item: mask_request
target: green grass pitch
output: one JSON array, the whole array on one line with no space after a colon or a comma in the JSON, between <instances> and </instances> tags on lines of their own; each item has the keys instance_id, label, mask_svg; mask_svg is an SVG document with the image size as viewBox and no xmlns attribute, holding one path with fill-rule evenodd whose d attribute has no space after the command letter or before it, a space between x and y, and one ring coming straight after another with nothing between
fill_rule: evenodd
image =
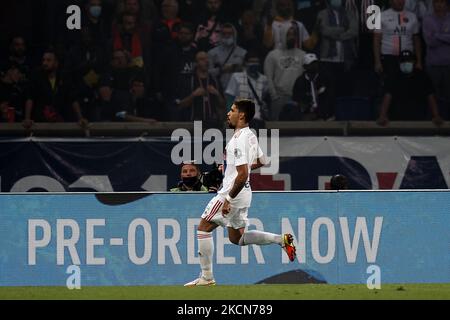
<instances>
[{"instance_id":1,"label":"green grass pitch","mask_svg":"<svg viewBox=\"0 0 450 320\"><path fill-rule=\"evenodd\" d=\"M79 290L70 290L64 287L0 287L0 299L33 299L52 300L56 299L67 300L89 299L100 300L104 299L123 300L129 299L164 300L318 300L325 299L329 300L342 299L373 300L378 299L395 300L412 299L417 300L429 299L450 300L450 283L442 284L382 284L381 289L370 290L364 285L333 285L321 284L317 285L311 284L293 285L245 285L237 286L219 285L211 287L186 288L182 286L153 286L131 287L83 287Z\"/></svg>"}]
</instances>

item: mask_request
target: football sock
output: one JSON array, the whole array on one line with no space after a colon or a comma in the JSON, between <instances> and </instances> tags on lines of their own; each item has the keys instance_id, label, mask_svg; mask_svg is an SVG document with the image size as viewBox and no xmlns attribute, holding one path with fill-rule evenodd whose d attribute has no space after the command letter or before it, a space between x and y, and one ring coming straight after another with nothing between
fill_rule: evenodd
<instances>
[{"instance_id":1,"label":"football sock","mask_svg":"<svg viewBox=\"0 0 450 320\"><path fill-rule=\"evenodd\" d=\"M202 274L203 278L209 280L213 279L212 257L214 252L214 245L212 235L212 233L210 232L197 231L197 236L199 252L199 257Z\"/></svg>"},{"instance_id":2,"label":"football sock","mask_svg":"<svg viewBox=\"0 0 450 320\"><path fill-rule=\"evenodd\" d=\"M283 239L282 235L274 234L272 233L255 230L250 230L252 231L246 231L241 237L239 243L242 246L255 244L258 245L262 245L275 244L283 245Z\"/></svg>"}]
</instances>

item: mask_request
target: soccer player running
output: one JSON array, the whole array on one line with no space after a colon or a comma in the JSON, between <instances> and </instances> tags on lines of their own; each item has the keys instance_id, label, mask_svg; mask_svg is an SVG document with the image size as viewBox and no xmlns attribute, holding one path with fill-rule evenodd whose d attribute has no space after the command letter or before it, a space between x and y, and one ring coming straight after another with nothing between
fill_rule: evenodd
<instances>
[{"instance_id":1,"label":"soccer player running","mask_svg":"<svg viewBox=\"0 0 450 320\"><path fill-rule=\"evenodd\" d=\"M255 112L255 104L250 100L240 100L235 102L227 116L227 121L230 128L234 130L234 135L228 143L224 157L225 172L222 187L214 198L210 201L201 217L202 218L198 227L197 235L201 272L200 277L184 285L188 287L216 285L213 274L213 257L214 247L212 233L218 226L227 227L230 241L234 244L242 246L255 244L260 245L277 244L281 246L287 254L291 262L295 260L296 249L293 243L293 236L289 234L280 235L256 230L246 231L244 227L248 226L248 210L251 204L252 196L249 180L251 170L258 169L264 165L263 153L258 144L257 138L249 128L249 122L253 119Z\"/></svg>"}]
</instances>

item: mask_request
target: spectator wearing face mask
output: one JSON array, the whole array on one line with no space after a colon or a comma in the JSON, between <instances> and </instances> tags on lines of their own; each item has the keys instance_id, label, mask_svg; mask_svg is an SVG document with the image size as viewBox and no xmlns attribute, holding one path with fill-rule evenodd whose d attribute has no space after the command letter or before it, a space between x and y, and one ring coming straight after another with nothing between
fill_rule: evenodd
<instances>
[{"instance_id":1,"label":"spectator wearing face mask","mask_svg":"<svg viewBox=\"0 0 450 320\"><path fill-rule=\"evenodd\" d=\"M335 174L330 180L330 190L347 190L348 188L348 179L346 176L339 174Z\"/></svg>"},{"instance_id":2,"label":"spectator wearing face mask","mask_svg":"<svg viewBox=\"0 0 450 320\"><path fill-rule=\"evenodd\" d=\"M303 65L305 52L302 50L295 47L295 44L298 38L297 29L293 27L288 30L286 36L286 48L272 50L267 56L264 63L264 73L268 79L271 101L271 114L270 119L273 121L278 121L280 113L284 106L288 103L292 101L292 95L294 83L299 76L302 75L304 70Z\"/></svg>"},{"instance_id":3,"label":"spectator wearing face mask","mask_svg":"<svg viewBox=\"0 0 450 320\"><path fill-rule=\"evenodd\" d=\"M200 180L201 172L197 165L192 161L190 162L182 163L180 177L181 175L181 180L175 188L170 189L170 192L186 192L193 191L208 192L208 188L203 185Z\"/></svg>"},{"instance_id":4,"label":"spectator wearing face mask","mask_svg":"<svg viewBox=\"0 0 450 320\"><path fill-rule=\"evenodd\" d=\"M440 117L432 83L426 73L419 69L415 68L416 57L411 51L403 50L400 56L400 65L399 67L401 72L385 85L385 92L379 116L377 123L382 126L386 126L390 120L399 121L424 121L427 117L427 105L429 108L433 123L437 125L441 125L443 121Z\"/></svg>"},{"instance_id":5,"label":"spectator wearing face mask","mask_svg":"<svg viewBox=\"0 0 450 320\"><path fill-rule=\"evenodd\" d=\"M84 11L82 15L82 24L83 28L89 31L89 35L93 42L100 46L106 46L109 40L111 35L110 31L111 19L106 13L105 6L102 0L87 0L84 7ZM77 36L81 37L80 32ZM78 41L74 41L73 43L78 43Z\"/></svg>"},{"instance_id":6,"label":"spectator wearing face mask","mask_svg":"<svg viewBox=\"0 0 450 320\"><path fill-rule=\"evenodd\" d=\"M414 13L405 10L405 0L390 0L390 4L391 8L381 12L381 30L374 30L373 45L373 50L375 66L375 71L381 75L388 83L399 71L399 59L400 53L404 50L408 50L414 53L417 57L416 64L416 68L422 69L422 60L420 32L420 26L417 17Z\"/></svg>"},{"instance_id":7,"label":"spectator wearing face mask","mask_svg":"<svg viewBox=\"0 0 450 320\"><path fill-rule=\"evenodd\" d=\"M231 78L225 92L227 102L228 110L230 109L236 99L249 99L255 102L255 115L253 120L250 124L250 126L256 129L262 128L264 125L264 120L267 120L269 116L269 106L270 98L268 81L266 76L261 73L262 69L260 59L256 52L250 52L246 54L244 68L243 72L234 73Z\"/></svg>"},{"instance_id":8,"label":"spectator wearing face mask","mask_svg":"<svg viewBox=\"0 0 450 320\"><path fill-rule=\"evenodd\" d=\"M222 89L226 89L229 81L233 73L241 71L246 53L246 50L237 45L237 34L233 25L228 23L223 25L221 33L220 44L216 47L210 50L208 53L210 64L210 73L215 77L219 79Z\"/></svg>"}]
</instances>

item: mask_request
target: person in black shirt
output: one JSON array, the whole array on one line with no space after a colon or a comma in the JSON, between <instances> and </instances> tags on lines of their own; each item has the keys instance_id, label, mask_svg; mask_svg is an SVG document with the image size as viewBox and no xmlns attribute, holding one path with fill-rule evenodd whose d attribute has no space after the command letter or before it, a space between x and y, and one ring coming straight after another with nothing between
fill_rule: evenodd
<instances>
[{"instance_id":1,"label":"person in black shirt","mask_svg":"<svg viewBox=\"0 0 450 320\"><path fill-rule=\"evenodd\" d=\"M22 120L26 104L30 102L30 95L28 83L24 81L24 73L19 65L12 63L13 64L8 64L1 68L0 73L0 105L2 109L2 114L0 122L17 122Z\"/></svg>"},{"instance_id":2,"label":"person in black shirt","mask_svg":"<svg viewBox=\"0 0 450 320\"><path fill-rule=\"evenodd\" d=\"M51 50L46 50L43 56L41 69L33 76L31 83L31 93L32 103L27 105L25 115L25 121L24 126L31 127L33 120L39 122L62 122L78 120L83 127L88 122L82 117L80 106L76 99L77 94L75 89L71 83L70 77L64 77L61 71L57 55Z\"/></svg>"},{"instance_id":3,"label":"person in black shirt","mask_svg":"<svg viewBox=\"0 0 450 320\"><path fill-rule=\"evenodd\" d=\"M201 51L196 54L196 67L194 72L187 84L189 86L183 89L185 90L179 92L181 99L177 99L176 102L180 110L185 116L184 121L203 121L207 126L216 127L221 126L221 122L223 122L223 114L225 114L225 99L219 91L219 86L217 80L209 74L208 70L209 66L208 53Z\"/></svg>"},{"instance_id":4,"label":"person in black shirt","mask_svg":"<svg viewBox=\"0 0 450 320\"><path fill-rule=\"evenodd\" d=\"M382 126L386 126L390 119L394 121L424 121L427 117L427 111L426 107L428 104L431 114L433 123L437 125L441 125L443 121L439 114L437 103L434 93L434 89L431 81L425 72L414 67L416 58L412 52L408 50L403 50L400 55L400 72L390 81L386 82L384 98L382 103L379 117L377 123Z\"/></svg>"}]
</instances>

